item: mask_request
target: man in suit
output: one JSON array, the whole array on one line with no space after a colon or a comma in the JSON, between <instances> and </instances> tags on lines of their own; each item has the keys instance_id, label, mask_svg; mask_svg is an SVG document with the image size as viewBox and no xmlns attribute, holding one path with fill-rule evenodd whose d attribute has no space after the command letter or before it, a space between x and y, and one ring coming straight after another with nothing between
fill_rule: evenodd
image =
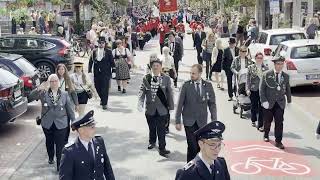
<instances>
[{"instance_id":1,"label":"man in suit","mask_svg":"<svg viewBox=\"0 0 320 180\"><path fill-rule=\"evenodd\" d=\"M175 37L175 33L174 32L170 32L168 38L168 42L167 47L169 47L170 51L170 53L174 59L175 69L177 73L177 76L174 81L174 85L177 89L178 74L179 66L179 62L180 60L181 62L184 51L182 41L179 37Z\"/></svg>"},{"instance_id":2,"label":"man in suit","mask_svg":"<svg viewBox=\"0 0 320 180\"><path fill-rule=\"evenodd\" d=\"M59 180L90 180L94 179L99 180L115 180L115 179L106 148L103 138L100 136L95 136L96 129L95 126L95 121L93 117L94 111L92 110L84 116L77 121L73 122L71 126L73 130L76 130L79 136L74 143L66 145L63 151L60 169L59 176Z\"/></svg>"},{"instance_id":3,"label":"man in suit","mask_svg":"<svg viewBox=\"0 0 320 180\"><path fill-rule=\"evenodd\" d=\"M112 70L115 66L113 58L112 51L111 50L106 48L106 44L105 37L100 37L98 42L99 44L98 48L94 50L92 55L90 58L89 63L88 72L91 73L93 68L94 77L94 81L95 87L99 96L101 100L101 104L103 109L106 110L107 108L109 92L109 82L111 78L112 74Z\"/></svg>"},{"instance_id":4,"label":"man in suit","mask_svg":"<svg viewBox=\"0 0 320 180\"><path fill-rule=\"evenodd\" d=\"M159 155L167 157L165 156L171 152L166 149L166 141L165 139L167 118L169 117L169 111L174 110L173 94L171 86L171 81L170 77L162 73L162 62L157 58L150 60L150 66L152 69L152 73L147 74L144 78L139 92L139 97L138 110L141 111L144 105L144 101L146 100L146 110L145 114L149 128L149 142L148 149L154 149L157 137L158 135L159 145Z\"/></svg>"},{"instance_id":5,"label":"man in suit","mask_svg":"<svg viewBox=\"0 0 320 180\"><path fill-rule=\"evenodd\" d=\"M284 145L282 143L283 131L284 111L286 104L286 97L287 99L287 103L291 104L291 91L289 81L289 75L282 71L284 64L285 59L282 57L278 57L272 60L274 63L274 69L267 71L263 76L260 85L259 90L260 96L260 100L264 109L263 113L264 117L264 141L269 143L269 133L271 124L274 118L275 126L275 135L276 147L281 148L279 149L284 149Z\"/></svg>"},{"instance_id":6,"label":"man in suit","mask_svg":"<svg viewBox=\"0 0 320 180\"><path fill-rule=\"evenodd\" d=\"M197 56L198 64L202 64L203 62L202 56L201 54L203 49L202 48L202 43L205 38L206 40L206 34L203 30L202 26L200 25L198 25L197 28L197 30L194 35L194 47L196 48L197 52Z\"/></svg>"},{"instance_id":7,"label":"man in suit","mask_svg":"<svg viewBox=\"0 0 320 180\"><path fill-rule=\"evenodd\" d=\"M180 94L176 112L176 128L179 132L182 128L181 113L182 115L183 122L186 134L188 147L187 152L187 162L193 159L199 151L199 147L195 137L193 133L199 129L207 124L207 118L208 114L207 110L208 106L210 111L211 117L211 121L217 120L217 115L215 95L214 90L211 83L207 81L201 79L201 75L203 71L201 64L194 64L191 69L191 80L185 82L182 87Z\"/></svg>"},{"instance_id":8,"label":"man in suit","mask_svg":"<svg viewBox=\"0 0 320 180\"><path fill-rule=\"evenodd\" d=\"M240 48L236 47L236 42L235 38L230 38L229 41L229 47L224 50L222 65L222 69L224 70L227 77L228 90L229 100L227 101L232 101L233 94L234 92L234 88L232 85L232 81L233 73L231 70L231 66L233 61L239 54L239 49Z\"/></svg>"},{"instance_id":9,"label":"man in suit","mask_svg":"<svg viewBox=\"0 0 320 180\"><path fill-rule=\"evenodd\" d=\"M222 134L225 129L225 125L219 121L215 121L208 124L194 133L197 138L197 142L200 147L200 151L196 157L191 161L186 164L183 169L180 169L177 171L175 180L230 180L230 176L226 162L223 157L218 157L218 153L219 154L223 145L222 139Z\"/></svg>"}]
</instances>

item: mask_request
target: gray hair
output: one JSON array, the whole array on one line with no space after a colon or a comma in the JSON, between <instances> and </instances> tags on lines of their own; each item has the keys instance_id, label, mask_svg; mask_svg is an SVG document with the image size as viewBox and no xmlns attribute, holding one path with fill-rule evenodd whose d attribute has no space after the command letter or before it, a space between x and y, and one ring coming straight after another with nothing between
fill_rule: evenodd
<instances>
[{"instance_id":1,"label":"gray hair","mask_svg":"<svg viewBox=\"0 0 320 180\"><path fill-rule=\"evenodd\" d=\"M47 82L48 80L49 82L53 79L57 79L59 82L59 78L57 74L53 74L49 75Z\"/></svg>"}]
</instances>

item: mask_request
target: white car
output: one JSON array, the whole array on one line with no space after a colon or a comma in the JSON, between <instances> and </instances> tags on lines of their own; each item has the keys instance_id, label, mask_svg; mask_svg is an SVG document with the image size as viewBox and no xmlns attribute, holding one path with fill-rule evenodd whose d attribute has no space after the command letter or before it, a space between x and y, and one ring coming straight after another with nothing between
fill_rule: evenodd
<instances>
[{"instance_id":1,"label":"white car","mask_svg":"<svg viewBox=\"0 0 320 180\"><path fill-rule=\"evenodd\" d=\"M282 28L284 29L276 29L260 31L259 33L258 40L257 38L256 42L252 42L249 46L249 49L252 57L255 57L256 53L260 52L264 54L265 64L269 66L271 58L272 57L272 53L277 47L281 42L292 40L302 39L306 39L306 36L304 32L299 30L292 29L286 28Z\"/></svg>"},{"instance_id":2,"label":"white car","mask_svg":"<svg viewBox=\"0 0 320 180\"><path fill-rule=\"evenodd\" d=\"M283 56L286 60L286 64L283 70L290 75L290 83L291 87L301 86L306 85L314 85L319 84L320 80L320 40L310 40L306 39L304 40L297 40L282 42L277 48L274 53L274 57Z\"/></svg>"}]
</instances>

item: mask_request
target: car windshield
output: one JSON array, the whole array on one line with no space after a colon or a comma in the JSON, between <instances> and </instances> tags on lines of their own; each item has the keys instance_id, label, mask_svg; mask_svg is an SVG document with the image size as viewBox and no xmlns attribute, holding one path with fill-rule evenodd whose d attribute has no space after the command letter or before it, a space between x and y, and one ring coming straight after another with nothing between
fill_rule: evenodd
<instances>
[{"instance_id":1,"label":"car windshield","mask_svg":"<svg viewBox=\"0 0 320 180\"><path fill-rule=\"evenodd\" d=\"M268 35L267 33L261 32L259 35L259 37L257 43L266 44Z\"/></svg>"},{"instance_id":2,"label":"car windshield","mask_svg":"<svg viewBox=\"0 0 320 180\"><path fill-rule=\"evenodd\" d=\"M282 42L290 40L293 40L306 39L305 35L303 34L305 33L295 33L293 34L286 34L272 35L270 39L270 45L278 45Z\"/></svg>"},{"instance_id":3,"label":"car windshield","mask_svg":"<svg viewBox=\"0 0 320 180\"><path fill-rule=\"evenodd\" d=\"M25 75L30 76L34 76L37 72L36 73L36 68L29 62L24 58L22 58L22 57L14 61L14 64L18 66L25 74Z\"/></svg>"},{"instance_id":4,"label":"car windshield","mask_svg":"<svg viewBox=\"0 0 320 180\"><path fill-rule=\"evenodd\" d=\"M16 83L18 82L18 77L15 76L15 75L8 71L0 68L0 90L5 89L12 86Z\"/></svg>"},{"instance_id":5,"label":"car windshield","mask_svg":"<svg viewBox=\"0 0 320 180\"><path fill-rule=\"evenodd\" d=\"M320 60L320 45L307 45L309 46L295 47L293 48L291 54L291 58L294 59L301 59L314 58L318 58L316 59Z\"/></svg>"}]
</instances>

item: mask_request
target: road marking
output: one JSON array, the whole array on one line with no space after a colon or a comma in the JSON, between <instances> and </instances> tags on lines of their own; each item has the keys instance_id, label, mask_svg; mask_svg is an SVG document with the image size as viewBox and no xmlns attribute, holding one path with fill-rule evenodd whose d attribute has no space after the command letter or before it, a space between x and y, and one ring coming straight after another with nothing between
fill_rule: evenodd
<instances>
[{"instance_id":1,"label":"road marking","mask_svg":"<svg viewBox=\"0 0 320 180\"><path fill-rule=\"evenodd\" d=\"M279 148L267 146L254 144L255 145L242 146L234 148L231 149L236 150L233 152L240 152L255 151L259 150L264 151L276 152L280 153L284 153L285 152L278 149Z\"/></svg>"}]
</instances>

